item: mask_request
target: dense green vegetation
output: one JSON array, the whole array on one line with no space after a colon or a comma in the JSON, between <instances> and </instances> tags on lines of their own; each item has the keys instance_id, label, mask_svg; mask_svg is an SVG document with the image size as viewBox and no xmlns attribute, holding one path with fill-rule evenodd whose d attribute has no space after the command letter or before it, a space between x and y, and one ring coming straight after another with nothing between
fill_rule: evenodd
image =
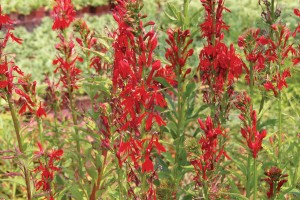
<instances>
[{"instance_id":1,"label":"dense green vegetation","mask_svg":"<svg viewBox=\"0 0 300 200\"><path fill-rule=\"evenodd\" d=\"M1 2L2 8L4 13L13 13L28 14L32 11L42 7L44 7L48 10L52 8L52 1L46 0L25 0L27 1L21 0L1 0ZM79 9L86 6L97 6L106 5L108 4L108 0L73 0L74 5L76 9Z\"/></svg>"}]
</instances>

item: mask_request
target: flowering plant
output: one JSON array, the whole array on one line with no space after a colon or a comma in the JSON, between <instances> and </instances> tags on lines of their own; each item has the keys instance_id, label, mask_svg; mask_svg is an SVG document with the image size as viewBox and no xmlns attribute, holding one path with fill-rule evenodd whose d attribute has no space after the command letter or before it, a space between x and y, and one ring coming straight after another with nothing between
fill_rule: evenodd
<instances>
[{"instance_id":1,"label":"flowering plant","mask_svg":"<svg viewBox=\"0 0 300 200\"><path fill-rule=\"evenodd\" d=\"M182 199L291 199L300 196L299 183L299 119L297 86L297 67L300 61L299 22L290 27L279 9L280 5L272 0L261 0L257 2L261 9L260 26L250 27L239 31L239 35L234 39L229 31L234 29L227 22L236 11L230 7L230 0L202 0L195 2L184 0L179 4L156 1L158 14L163 8L166 22L162 23L145 9L150 2L139 0L110 0L111 18L115 23L102 33L78 15L76 8L71 0L54 0L51 15L53 22L49 29L56 35L55 57L51 59L53 73L48 73L40 85L35 76L24 73L9 48L14 43L21 45L28 42L17 37L14 28L14 21L0 9L0 29L3 35L0 39L0 95L4 108L0 118L9 114L13 130L2 131L0 122L0 151L0 176L5 178L1 182L1 198L12 199L16 198L61 200L68 199L133 199L137 200ZM299 20L300 12L298 8L293 8L294 19Z\"/></svg>"}]
</instances>

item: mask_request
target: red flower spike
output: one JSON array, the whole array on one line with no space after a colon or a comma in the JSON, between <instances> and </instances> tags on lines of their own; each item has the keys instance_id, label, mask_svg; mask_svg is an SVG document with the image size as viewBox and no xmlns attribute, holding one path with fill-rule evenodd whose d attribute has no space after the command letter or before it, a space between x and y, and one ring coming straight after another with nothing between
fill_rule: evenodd
<instances>
[{"instance_id":1,"label":"red flower spike","mask_svg":"<svg viewBox=\"0 0 300 200\"><path fill-rule=\"evenodd\" d=\"M199 159L195 159L191 161L192 166L193 165L196 172L196 177L193 179L195 180L197 184L201 184L200 181L200 177L202 177L202 180L207 180L209 177L207 173L207 172L212 171L214 170L216 165L220 162L221 157L223 156L230 159L230 158L224 150L224 147L219 148L218 146L219 142L218 142L220 137L225 137L224 133L220 126L221 125L216 126L214 125L212 120L210 116L208 116L205 122L200 119L198 119L199 124L201 129L204 131L204 135L200 138L199 143L201 146L201 150L202 154Z\"/></svg>"},{"instance_id":2,"label":"red flower spike","mask_svg":"<svg viewBox=\"0 0 300 200\"><path fill-rule=\"evenodd\" d=\"M256 112L257 111L253 110L250 97L245 93L242 93L244 94L240 94L237 98L237 100L235 103L236 108L238 108L241 112L240 117L239 117L242 121L243 124L243 128L241 128L241 133L242 135L246 140L248 147L252 153L253 158L257 158L258 154L258 153L262 148L262 142L264 138L265 138L267 133L266 130L258 131L257 130L257 121Z\"/></svg>"},{"instance_id":3,"label":"red flower spike","mask_svg":"<svg viewBox=\"0 0 300 200\"><path fill-rule=\"evenodd\" d=\"M278 193L279 193L281 188L283 184L287 182L287 181L285 178L289 175L285 174L282 174L282 170L275 166L274 166L267 170L265 171L265 175L269 178L264 178L263 180L267 182L269 185L269 190L267 193L267 197L270 199L276 197Z\"/></svg>"},{"instance_id":4,"label":"red flower spike","mask_svg":"<svg viewBox=\"0 0 300 200\"><path fill-rule=\"evenodd\" d=\"M235 81L239 78L242 73L242 70L245 65L238 54L237 55L232 44L228 48L223 41L224 31L230 29L223 20L223 11L230 11L224 7L224 0L200 0L205 10L205 21L200 26L202 33L202 37L206 39L207 43L200 52L199 57L200 63L199 61L198 69L201 73L202 84L208 87L209 89L203 93L203 99L205 103L217 105L217 109L223 109L221 105L222 99L230 97L233 93L232 87ZM244 48L245 44L244 38L240 37L238 43L240 47ZM226 111L220 111L225 114L224 118L226 118ZM231 107L230 105L225 107Z\"/></svg>"},{"instance_id":5,"label":"red flower spike","mask_svg":"<svg viewBox=\"0 0 300 200\"><path fill-rule=\"evenodd\" d=\"M54 19L54 22L52 28L54 30L58 30L56 29L62 30L68 28L70 24L74 21L75 17L76 14L72 3L71 0L55 0L55 5L53 8L52 15Z\"/></svg>"},{"instance_id":6,"label":"red flower spike","mask_svg":"<svg viewBox=\"0 0 300 200\"><path fill-rule=\"evenodd\" d=\"M55 162L60 160L63 154L63 150L53 150L50 154L44 151L42 145L38 142L39 151L33 153L38 155L34 158L39 159L39 165L32 171L38 174L40 174L40 178L36 180L35 181L35 187L36 191L41 190L45 192L50 192L50 196L49 199L54 199L54 198L51 192L52 183L53 181L55 172L57 172L61 170L59 167L55 166L56 164ZM44 156L44 159L40 159L41 156Z\"/></svg>"}]
</instances>

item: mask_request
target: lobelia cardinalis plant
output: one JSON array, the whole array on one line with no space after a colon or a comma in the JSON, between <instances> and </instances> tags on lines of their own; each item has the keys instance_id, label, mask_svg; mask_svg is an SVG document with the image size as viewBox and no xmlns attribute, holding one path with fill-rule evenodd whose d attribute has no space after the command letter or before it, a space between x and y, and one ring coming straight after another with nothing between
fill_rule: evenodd
<instances>
[{"instance_id":1,"label":"lobelia cardinalis plant","mask_svg":"<svg viewBox=\"0 0 300 200\"><path fill-rule=\"evenodd\" d=\"M57 35L60 41L55 47L58 52L56 57L53 61L53 65L57 66L53 73L59 73L59 80L57 85L62 84L62 92L66 94L69 107L72 114L72 119L75 132L76 149L78 153L79 166L77 169L82 177L82 167L80 141L80 135L78 129L78 118L76 109L75 104L74 94L78 87L77 83L81 74L81 70L76 66L77 62L83 62L82 58L76 54L75 48L75 44L73 40L72 36L69 37L66 30L75 19L75 11L72 4L71 0L56 0L53 8L52 15L54 19L52 29L57 31Z\"/></svg>"},{"instance_id":2,"label":"lobelia cardinalis plant","mask_svg":"<svg viewBox=\"0 0 300 200\"><path fill-rule=\"evenodd\" d=\"M61 158L63 154L63 150L59 149L58 150L54 150L50 153L45 152L41 144L41 143L38 142L39 151L34 152L35 156L34 159L38 159L39 163L39 165L32 171L37 174L41 173L40 174L40 178L35 181L35 187L36 191L41 190L48 193L46 196L47 196L49 200L54 200L55 193L54 192L53 184L54 174L60 171L62 169L58 167L57 168L57 163Z\"/></svg>"},{"instance_id":3,"label":"lobelia cardinalis plant","mask_svg":"<svg viewBox=\"0 0 300 200\"><path fill-rule=\"evenodd\" d=\"M199 55L200 62L198 68L201 74L201 80L203 85L207 86L207 88L203 93L203 101L210 106L211 112L211 116L216 124L220 123L224 124L228 117L231 106L232 98L234 92L233 85L237 78L241 76L244 63L236 53L232 43L229 48L223 43L224 35L223 30L228 30L229 26L224 22L222 18L224 10L230 12L224 5L225 0L200 0L205 10L205 21L200 26L202 37L206 39L207 43L201 51Z\"/></svg>"},{"instance_id":4,"label":"lobelia cardinalis plant","mask_svg":"<svg viewBox=\"0 0 300 200\"><path fill-rule=\"evenodd\" d=\"M158 141L158 134L153 128L155 123L160 126L165 125L165 123L155 108L156 106L165 107L166 103L162 94L160 86L154 79L161 67L160 61L153 58L153 54L157 44L156 33L152 27L148 32L144 27L155 25L151 21L144 24L141 20L146 17L140 13L142 6L142 1L124 0L118 0L116 3L113 13L114 18L117 23L118 27L113 34L115 40L113 44L114 52L114 59L112 79L113 106L112 110L114 118L114 124L117 128L117 132L119 133L118 140L115 140L115 149L119 164L121 170L124 165L131 170L126 172L128 183L128 193L130 198L152 199L156 199L156 191L153 182L157 177L153 162L155 148L159 153L166 150ZM124 198L123 186L121 184L121 174L118 172L119 186L119 195L120 199ZM138 192L132 188L136 187L141 188Z\"/></svg>"},{"instance_id":5,"label":"lobelia cardinalis plant","mask_svg":"<svg viewBox=\"0 0 300 200\"><path fill-rule=\"evenodd\" d=\"M230 158L225 151L223 146L219 147L219 143L220 137L226 137L224 129L219 125L215 128L212 120L209 115L204 123L201 119L197 119L200 125L200 128L204 131L204 135L200 139L197 146L196 151L189 151L190 161L194 168L196 175L193 179L198 187L203 187L203 195L205 199L216 199L218 191L218 186L220 178L219 175L215 174L214 173L219 166L221 160L223 156Z\"/></svg>"},{"instance_id":6,"label":"lobelia cardinalis plant","mask_svg":"<svg viewBox=\"0 0 300 200\"><path fill-rule=\"evenodd\" d=\"M240 94L237 98L237 100L235 103L236 108L240 110L241 112L242 113L238 116L242 122L243 126L241 129L241 133L242 135L246 140L247 145L252 154L253 160L254 158L253 165L254 166L253 173L253 199L256 199L257 197L258 178L257 175L257 159L258 153L262 148L262 142L264 138L265 138L267 134L266 130L263 130L259 132L257 129L257 118L256 111L252 109L254 108L252 107L251 98L246 94L248 93L242 93L244 94ZM250 179L251 175L250 154L248 156L246 184L246 196L249 197L250 195L250 188L251 184Z\"/></svg>"},{"instance_id":7,"label":"lobelia cardinalis plant","mask_svg":"<svg viewBox=\"0 0 300 200\"><path fill-rule=\"evenodd\" d=\"M13 26L14 21L10 19L8 15L2 14L2 10L0 5L0 30L5 29L5 37L0 40L0 75L1 79L0 84L0 93L1 97L7 101L9 105L9 109L11 114L18 143L18 150L21 154L25 154L25 151L23 147L23 139L20 130L20 123L17 115L15 106L12 99L13 92L15 91L17 86L13 81L15 76L14 73L18 73L21 77L23 73L19 68L19 67L14 64L13 58L9 58L9 56L4 51L10 39L15 42L21 44L22 40L16 37L13 33L13 29L12 24ZM24 177L26 185L27 197L28 200L31 200L32 198L31 190L30 175L26 165L21 165L20 167L22 172L23 172L22 176Z\"/></svg>"},{"instance_id":8,"label":"lobelia cardinalis plant","mask_svg":"<svg viewBox=\"0 0 300 200\"><path fill-rule=\"evenodd\" d=\"M265 171L265 175L269 178L264 178L263 180L267 182L269 185L269 190L267 193L268 200L269 199L276 199L276 197L280 191L280 190L284 183L288 182L287 181L285 178L289 176L286 174L282 174L282 170L274 166L269 169L270 170Z\"/></svg>"},{"instance_id":9,"label":"lobelia cardinalis plant","mask_svg":"<svg viewBox=\"0 0 300 200\"><path fill-rule=\"evenodd\" d=\"M273 0L258 1L263 10L262 20L266 28L249 28L239 37L237 43L244 55L239 55L232 44L228 45L224 39L230 27L223 21L223 12L228 11L223 0L200 0L204 13L204 21L196 22L197 16L202 13L198 2L199 9L195 15L189 11L193 1L182 0L182 10L177 9L176 4L157 2L163 8L168 8L167 16L173 23L164 30L165 25L157 25L142 14L143 0L117 0L110 2L116 29L107 36L103 36L82 19L75 19L76 13L71 0L55 0L52 15L54 19L52 27L57 33L56 57L53 61L58 79L54 85L46 78L49 94L46 101L52 108L47 110L48 118L41 120L46 113L35 82L17 67L11 55L5 51L11 40L17 43L23 42L13 34L12 20L0 12L0 27L5 36L0 41L0 95L7 102L12 116L18 143L16 152L9 149L0 152L1 158L14 161L21 165L21 173L8 171L5 176L13 178L23 175L26 187L27 198L68 199L148 199L288 199L299 195L299 166L297 157L299 153L298 136L292 128L284 135L285 123L290 125L290 120L284 120L285 106L291 104L288 94L297 72L293 67L298 65L300 55L297 41L299 27L292 31L280 21L280 10ZM28 131L27 137L34 140L24 143L25 139L22 116L30 112L38 123L39 136L38 141L39 152L30 148L36 141L35 129ZM58 109L64 102L69 108L72 122L63 119ZM19 194L24 197L22 187L14 186L13 195L8 194L8 198L14 199ZM55 126L55 135L59 141L54 141L49 127L41 123L46 120L50 127ZM278 123L269 123L278 110ZM201 36L195 29L194 23L200 24ZM167 39L159 45L159 37L165 35ZM300 17L299 10L294 8L295 17ZM52 126L51 115L54 110L55 120ZM278 107L272 105L272 99L278 101ZM8 165L0 160L2 179L2 166ZM264 180L267 187L258 187ZM43 150L47 142L49 151ZM248 87L249 92L239 92ZM273 145L273 134L277 141ZM298 116L292 118L297 123ZM258 108L257 101L262 97ZM199 55L197 61L193 54ZM77 103L84 98L84 103ZM57 147L50 147L58 142ZM283 165L285 159L289 161Z\"/></svg>"}]
</instances>

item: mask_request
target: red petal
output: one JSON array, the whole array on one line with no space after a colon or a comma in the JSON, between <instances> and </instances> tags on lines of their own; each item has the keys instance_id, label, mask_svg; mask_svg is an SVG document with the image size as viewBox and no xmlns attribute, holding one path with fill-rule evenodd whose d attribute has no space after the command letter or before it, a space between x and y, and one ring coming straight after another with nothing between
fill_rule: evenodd
<instances>
[{"instance_id":1,"label":"red petal","mask_svg":"<svg viewBox=\"0 0 300 200\"><path fill-rule=\"evenodd\" d=\"M142 172L150 172L154 170L154 166L152 162L149 157L150 156L146 156L145 161L142 165Z\"/></svg>"}]
</instances>

